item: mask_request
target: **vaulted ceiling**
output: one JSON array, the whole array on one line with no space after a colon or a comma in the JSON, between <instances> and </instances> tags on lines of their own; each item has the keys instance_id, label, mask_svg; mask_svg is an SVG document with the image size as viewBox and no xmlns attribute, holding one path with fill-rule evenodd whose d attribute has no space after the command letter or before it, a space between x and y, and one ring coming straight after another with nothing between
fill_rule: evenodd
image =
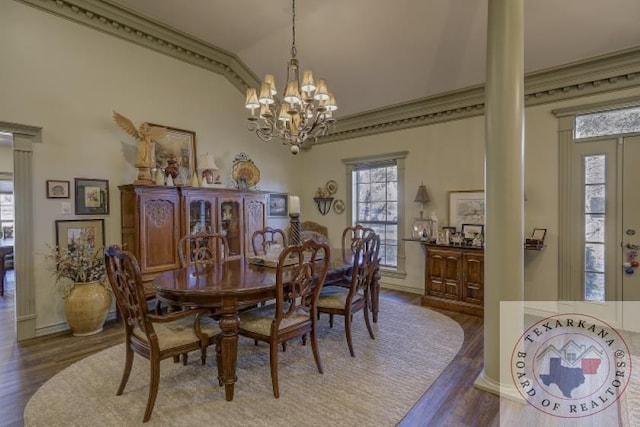
<instances>
[{"instance_id":1,"label":"vaulted ceiling","mask_svg":"<svg viewBox=\"0 0 640 427\"><path fill-rule=\"evenodd\" d=\"M484 83L488 0L298 0L296 4L296 44L302 69L312 69L316 77L325 77L338 102L337 117L349 115ZM275 74L277 86L283 87L291 42L291 0L116 0L116 4L235 54L261 79L268 73ZM525 72L535 71L586 59L640 45L640 0L524 0L524 44Z\"/></svg>"}]
</instances>

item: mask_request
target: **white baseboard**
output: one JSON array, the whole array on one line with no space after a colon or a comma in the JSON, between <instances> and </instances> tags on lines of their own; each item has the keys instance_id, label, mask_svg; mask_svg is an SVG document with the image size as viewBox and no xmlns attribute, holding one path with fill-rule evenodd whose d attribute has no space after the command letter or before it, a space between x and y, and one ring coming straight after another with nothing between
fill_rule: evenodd
<instances>
[{"instance_id":1,"label":"white baseboard","mask_svg":"<svg viewBox=\"0 0 640 427\"><path fill-rule=\"evenodd\" d=\"M481 390L486 391L512 401L523 404L527 403L513 385L502 384L486 377L484 369L483 369L474 382L475 387Z\"/></svg>"}]
</instances>

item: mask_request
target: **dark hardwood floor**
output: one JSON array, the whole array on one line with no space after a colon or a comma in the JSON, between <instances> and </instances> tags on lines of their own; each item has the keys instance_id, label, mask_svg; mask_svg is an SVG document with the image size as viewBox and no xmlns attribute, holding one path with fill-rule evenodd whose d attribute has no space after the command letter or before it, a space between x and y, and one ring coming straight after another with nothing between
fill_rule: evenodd
<instances>
[{"instance_id":1,"label":"dark hardwood floor","mask_svg":"<svg viewBox=\"0 0 640 427\"><path fill-rule=\"evenodd\" d=\"M23 410L30 398L48 379L75 362L89 355L124 341L122 325L115 322L107 323L102 333L79 340L68 333L55 334L18 343L15 337L13 272L9 272L7 279L8 291L0 300L0 323L3 327L0 332L0 426L23 426ZM499 400L497 396L475 389L472 384L482 369L483 345L482 318L441 311L456 320L464 330L465 340L462 348L453 361L399 424L399 426L497 426L499 422ZM383 290L380 297L412 304L419 305L421 296L395 291ZM424 343L426 352L428 343Z\"/></svg>"}]
</instances>

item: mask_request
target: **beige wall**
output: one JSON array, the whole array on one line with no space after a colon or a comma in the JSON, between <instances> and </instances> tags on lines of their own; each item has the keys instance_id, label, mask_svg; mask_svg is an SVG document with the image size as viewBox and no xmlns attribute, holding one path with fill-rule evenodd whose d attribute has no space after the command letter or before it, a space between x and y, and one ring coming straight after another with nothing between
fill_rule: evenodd
<instances>
[{"instance_id":1,"label":"beige wall","mask_svg":"<svg viewBox=\"0 0 640 427\"><path fill-rule=\"evenodd\" d=\"M10 145L0 145L0 173L13 173L13 160L12 149Z\"/></svg>"},{"instance_id":2,"label":"beige wall","mask_svg":"<svg viewBox=\"0 0 640 427\"><path fill-rule=\"evenodd\" d=\"M448 223L448 191L483 189L484 149L484 116L468 119L455 121L316 146L304 159L304 168L308 183L307 189L302 199L304 216L329 226L332 242L338 243L341 237L340 230L348 221L345 214L338 216L332 212L323 217L314 207L312 197L315 189L331 178L338 182L338 198L345 198L346 171L341 159L400 151L410 151L406 161L406 180L404 213L409 220L400 236L410 236L411 219L419 214L419 206L412 202L419 184L424 181L432 200L424 209L428 216L434 209L442 226ZM617 92L527 108L525 115L525 191L527 198L525 205L525 232L530 233L535 228L547 228L546 249L541 252L524 250L525 274L525 300L553 300L557 298L558 276L558 222L558 205L557 194L558 178L557 121L551 110L592 103L640 94L640 88ZM421 294L424 284L424 254L417 243L406 242L406 280L383 278L384 284ZM514 253L519 253L522 248L514 248Z\"/></svg>"},{"instance_id":3,"label":"beige wall","mask_svg":"<svg viewBox=\"0 0 640 427\"><path fill-rule=\"evenodd\" d=\"M134 167L136 148L133 140L112 121L112 110L116 110L136 123L147 121L195 131L197 135L197 151L213 153L226 178L234 157L238 152L247 152L261 170L260 189L294 193L299 162L277 143L263 143L246 130L246 111L243 106L244 96L221 76L13 1L1 1L0 8L3 24L0 28L0 49L3 53L2 67L3 97L0 107L0 121L43 127L42 142L34 146L33 198L35 221L34 233L37 329L47 328L64 323L63 302L42 262L41 254L46 251L46 245L55 245L55 219L105 218L107 244L120 243L119 195L117 186L132 182L137 174ZM110 192L110 214L106 216L61 216L61 201L47 199L44 192L46 179L71 180L76 177L108 179Z\"/></svg>"}]
</instances>

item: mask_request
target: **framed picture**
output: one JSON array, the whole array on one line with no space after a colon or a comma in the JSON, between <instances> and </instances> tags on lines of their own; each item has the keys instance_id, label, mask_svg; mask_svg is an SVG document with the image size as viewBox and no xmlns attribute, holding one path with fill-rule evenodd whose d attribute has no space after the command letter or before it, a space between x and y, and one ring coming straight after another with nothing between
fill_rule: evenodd
<instances>
[{"instance_id":1,"label":"framed picture","mask_svg":"<svg viewBox=\"0 0 640 427\"><path fill-rule=\"evenodd\" d=\"M473 191L449 191L449 226L455 227L459 227L463 224L484 224L484 211L485 207L484 194L484 190L477 190Z\"/></svg>"},{"instance_id":2,"label":"framed picture","mask_svg":"<svg viewBox=\"0 0 640 427\"><path fill-rule=\"evenodd\" d=\"M70 181L52 180L46 180L46 192L47 198L70 198Z\"/></svg>"},{"instance_id":3,"label":"framed picture","mask_svg":"<svg viewBox=\"0 0 640 427\"><path fill-rule=\"evenodd\" d=\"M79 178L75 178L75 215L105 215L109 214L109 201L108 180Z\"/></svg>"},{"instance_id":4,"label":"framed picture","mask_svg":"<svg viewBox=\"0 0 640 427\"><path fill-rule=\"evenodd\" d=\"M150 126L160 127L166 129L165 136L154 145L154 152L153 157L156 167L163 171L168 165L168 161L173 158L177 161L178 173L175 184L178 185L188 185L191 181L193 174L197 173L196 156L196 133L192 131L169 127L162 125L149 123Z\"/></svg>"},{"instance_id":5,"label":"framed picture","mask_svg":"<svg viewBox=\"0 0 640 427\"><path fill-rule=\"evenodd\" d=\"M442 227L443 232L444 231L448 231L450 235L454 235L455 234L457 230L456 227L452 226L445 226L447 227Z\"/></svg>"},{"instance_id":6,"label":"framed picture","mask_svg":"<svg viewBox=\"0 0 640 427\"><path fill-rule=\"evenodd\" d=\"M74 247L79 246L87 246L95 249L99 249L105 246L104 238L105 234L103 219L94 219L90 220L55 220L56 232L56 246L61 250L69 250L73 251Z\"/></svg>"},{"instance_id":7,"label":"framed picture","mask_svg":"<svg viewBox=\"0 0 640 427\"><path fill-rule=\"evenodd\" d=\"M267 209L269 217L288 217L288 195L285 193L273 193L268 195L268 202Z\"/></svg>"},{"instance_id":8,"label":"framed picture","mask_svg":"<svg viewBox=\"0 0 640 427\"><path fill-rule=\"evenodd\" d=\"M534 229L531 238L533 240L544 241L546 235L547 229L535 228Z\"/></svg>"},{"instance_id":9,"label":"framed picture","mask_svg":"<svg viewBox=\"0 0 640 427\"><path fill-rule=\"evenodd\" d=\"M479 224L463 224L462 227L462 234L464 239L473 239L477 235L482 236L484 233L484 226Z\"/></svg>"},{"instance_id":10,"label":"framed picture","mask_svg":"<svg viewBox=\"0 0 640 427\"><path fill-rule=\"evenodd\" d=\"M435 236L434 235L435 230L432 230L432 220L423 218L416 218L413 220L412 233L412 238L415 238L423 240L428 240Z\"/></svg>"}]
</instances>

